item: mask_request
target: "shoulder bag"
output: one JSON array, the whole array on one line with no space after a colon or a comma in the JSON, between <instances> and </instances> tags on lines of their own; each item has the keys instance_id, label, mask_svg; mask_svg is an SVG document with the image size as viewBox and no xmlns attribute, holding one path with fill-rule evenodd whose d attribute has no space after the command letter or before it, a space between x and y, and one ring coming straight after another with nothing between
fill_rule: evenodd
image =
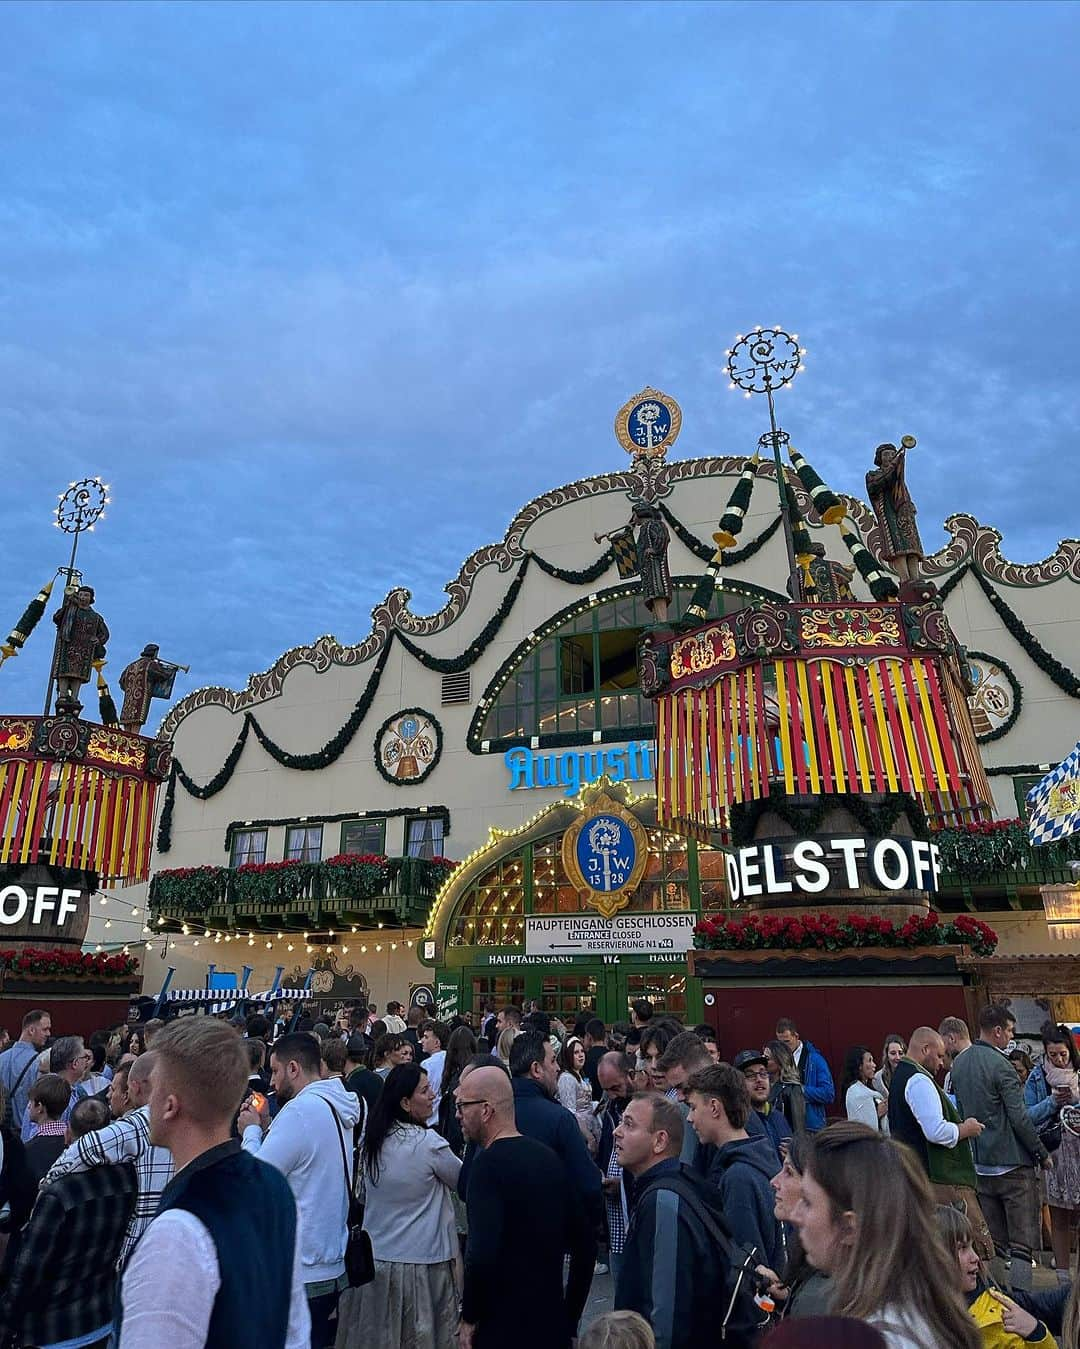
<instances>
[{"instance_id":1,"label":"shoulder bag","mask_svg":"<svg viewBox=\"0 0 1080 1349\"><path fill-rule=\"evenodd\" d=\"M345 1271L350 1288L360 1287L374 1281L375 1273L373 1250L369 1234L363 1228L364 1205L356 1198L350 1174L342 1127L338 1115L331 1102L325 1101L334 1119L339 1139L343 1168L343 1173L348 1202L347 1241L345 1255Z\"/></svg>"}]
</instances>

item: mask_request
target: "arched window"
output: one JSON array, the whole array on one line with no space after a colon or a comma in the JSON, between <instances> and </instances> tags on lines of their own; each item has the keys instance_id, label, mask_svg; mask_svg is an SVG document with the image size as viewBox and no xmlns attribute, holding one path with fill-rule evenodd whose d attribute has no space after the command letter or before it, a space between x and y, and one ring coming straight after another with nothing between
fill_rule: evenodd
<instances>
[{"instance_id":1,"label":"arched window","mask_svg":"<svg viewBox=\"0 0 1080 1349\"><path fill-rule=\"evenodd\" d=\"M554 616L546 626L517 649L496 675L475 715L469 734L470 749L502 749L540 737L540 744L568 744L592 740L598 732L603 740L614 741L650 736L654 722L654 704L641 694L638 682L637 643L651 619L634 582L583 600ZM714 592L709 618L719 617L742 608L768 592L730 580ZM673 613L682 613L690 602L697 578L677 578L673 584Z\"/></svg>"}]
</instances>

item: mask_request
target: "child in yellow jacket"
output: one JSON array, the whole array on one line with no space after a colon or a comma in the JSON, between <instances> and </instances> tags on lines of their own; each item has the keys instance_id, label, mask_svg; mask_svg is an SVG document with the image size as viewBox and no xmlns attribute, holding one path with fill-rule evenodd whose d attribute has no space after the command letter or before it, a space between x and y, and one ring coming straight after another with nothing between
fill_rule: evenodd
<instances>
[{"instance_id":1,"label":"child in yellow jacket","mask_svg":"<svg viewBox=\"0 0 1080 1349\"><path fill-rule=\"evenodd\" d=\"M968 1218L954 1208L942 1206L937 1209L938 1225L946 1248L954 1254L958 1264L960 1289L968 1306L969 1312L979 1329L984 1349L1024 1349L1034 1345L1039 1349L1056 1349L1056 1342L1046 1325L1005 1295L985 1285L980 1257L974 1247L974 1233Z\"/></svg>"}]
</instances>

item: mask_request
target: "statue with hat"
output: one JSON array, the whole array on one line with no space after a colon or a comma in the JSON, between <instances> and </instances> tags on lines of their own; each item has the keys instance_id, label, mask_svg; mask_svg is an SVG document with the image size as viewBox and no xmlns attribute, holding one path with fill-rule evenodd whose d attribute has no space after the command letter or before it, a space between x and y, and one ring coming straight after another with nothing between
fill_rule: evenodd
<instances>
[{"instance_id":1,"label":"statue with hat","mask_svg":"<svg viewBox=\"0 0 1080 1349\"><path fill-rule=\"evenodd\" d=\"M109 630L104 620L92 607L95 596L93 588L80 582L68 586L65 590L63 606L52 616L58 628L58 637L54 671L58 689L57 712L62 715L77 715L82 706L79 697L80 687L91 678L94 662L104 660Z\"/></svg>"},{"instance_id":2,"label":"statue with hat","mask_svg":"<svg viewBox=\"0 0 1080 1349\"><path fill-rule=\"evenodd\" d=\"M855 599L851 584L854 574L854 568L826 558L824 544L813 540L810 545L811 558L808 563L805 574L809 600L819 603L849 602Z\"/></svg>"},{"instance_id":3,"label":"statue with hat","mask_svg":"<svg viewBox=\"0 0 1080 1349\"><path fill-rule=\"evenodd\" d=\"M171 698L177 671L186 667L159 660L159 644L151 643L144 647L140 656L124 668L119 677L119 685L125 695L119 718L120 725L128 732L138 733L148 718L151 700L155 698Z\"/></svg>"},{"instance_id":4,"label":"statue with hat","mask_svg":"<svg viewBox=\"0 0 1080 1349\"><path fill-rule=\"evenodd\" d=\"M891 563L903 582L919 581L920 563L924 555L916 521L916 508L905 482L906 452L917 444L913 436L903 436L900 448L890 443L879 444L875 453L876 468L866 473L866 487L875 516L883 538L882 558Z\"/></svg>"},{"instance_id":5,"label":"statue with hat","mask_svg":"<svg viewBox=\"0 0 1080 1349\"><path fill-rule=\"evenodd\" d=\"M657 508L645 502L634 502L630 526L637 529L636 542L638 570L641 577L641 595L655 622L662 624L667 621L668 609L673 597L673 591L667 556L670 543L669 531Z\"/></svg>"}]
</instances>

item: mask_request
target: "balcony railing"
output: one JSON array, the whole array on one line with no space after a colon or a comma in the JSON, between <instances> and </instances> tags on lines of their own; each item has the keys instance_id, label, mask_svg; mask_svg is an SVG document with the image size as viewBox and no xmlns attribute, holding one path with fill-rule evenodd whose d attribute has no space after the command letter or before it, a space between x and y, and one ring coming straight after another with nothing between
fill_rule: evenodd
<instances>
[{"instance_id":1,"label":"balcony railing","mask_svg":"<svg viewBox=\"0 0 1080 1349\"><path fill-rule=\"evenodd\" d=\"M150 919L157 931L175 931L188 924L226 931L237 928L298 930L389 925L423 926L431 903L456 863L442 858L389 857L372 855L344 855L317 863L291 862L246 864L239 867L203 866L160 871L152 877L149 894Z\"/></svg>"}]
</instances>

